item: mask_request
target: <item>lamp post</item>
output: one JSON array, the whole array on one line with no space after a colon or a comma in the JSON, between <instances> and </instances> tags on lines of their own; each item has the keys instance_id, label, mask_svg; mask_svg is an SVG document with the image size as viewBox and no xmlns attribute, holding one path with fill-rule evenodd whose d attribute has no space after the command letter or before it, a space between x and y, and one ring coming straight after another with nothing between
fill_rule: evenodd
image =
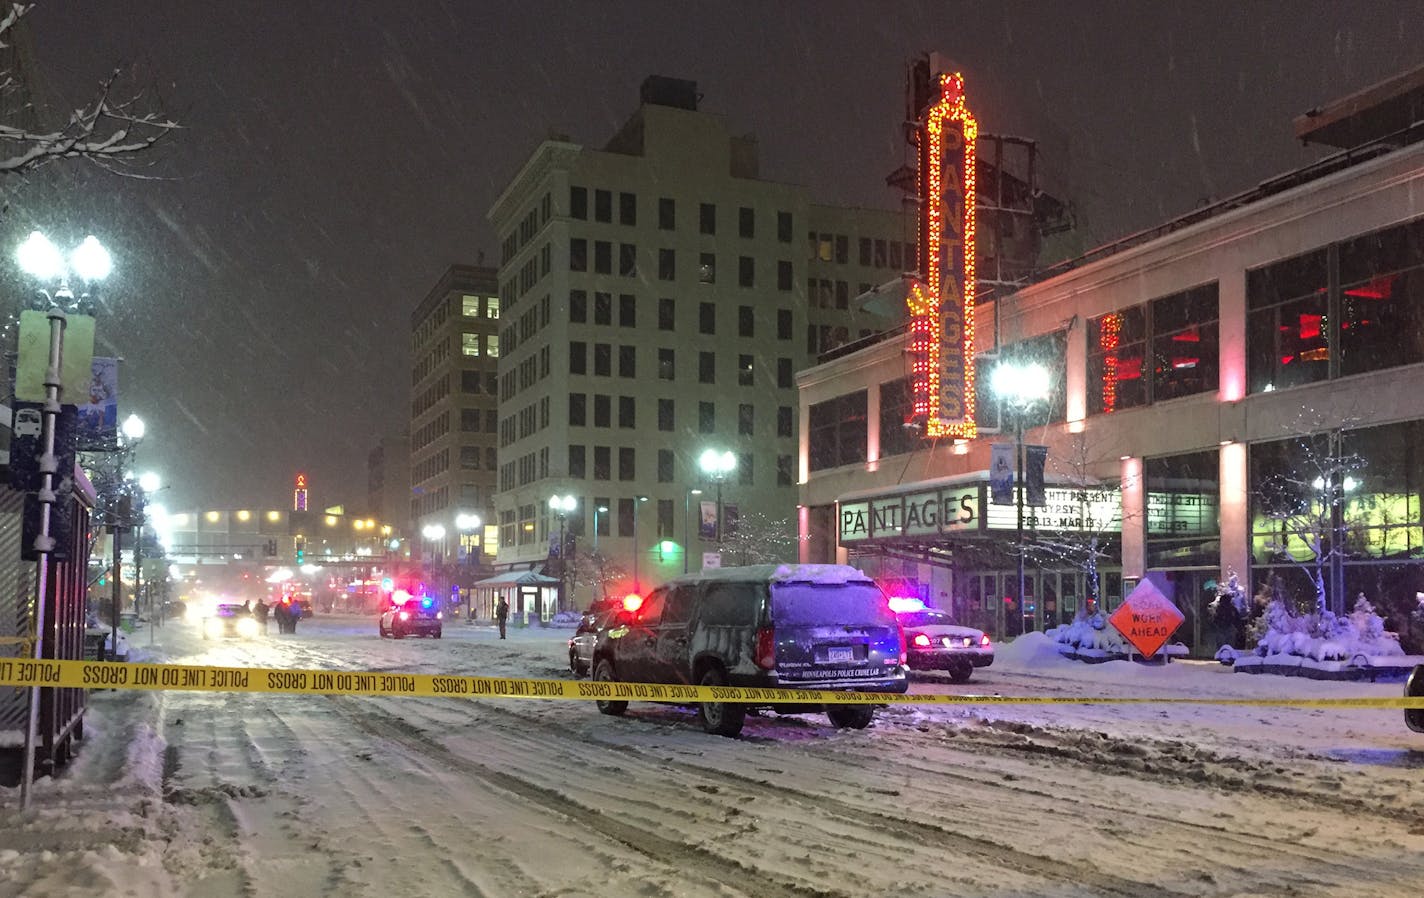
<instances>
[{"instance_id":1,"label":"lamp post","mask_svg":"<svg viewBox=\"0 0 1424 898\"><path fill-rule=\"evenodd\" d=\"M145 607L142 598L142 572L141 568L142 550L142 530L146 513L147 497L160 489L161 480L158 474L150 471L140 475L138 479L138 489L135 513L135 546L134 550L135 566L135 600L136 608ZM155 642L156 615L151 600L147 605L150 622L150 646Z\"/></svg>"},{"instance_id":2,"label":"lamp post","mask_svg":"<svg viewBox=\"0 0 1424 898\"><path fill-rule=\"evenodd\" d=\"M684 536L685 540L684 551L684 574L689 574L689 555L692 542L691 535L689 528L689 519L690 497L694 495L702 495L702 489L690 489L685 494L684 523Z\"/></svg>"},{"instance_id":3,"label":"lamp post","mask_svg":"<svg viewBox=\"0 0 1424 898\"><path fill-rule=\"evenodd\" d=\"M1015 363L1006 361L999 364L992 373L992 389L1014 410L1016 450L1016 475L1015 479L1016 507L1016 546L1019 613L1022 615L1026 599L1026 584L1023 531L1024 507L1024 435L1023 418L1032 404L1047 397L1050 388L1049 373L1045 367L1036 363ZM999 628L999 637L1003 637L1005 630L1002 621ZM998 615L1003 615L1002 603L999 603Z\"/></svg>"},{"instance_id":4,"label":"lamp post","mask_svg":"<svg viewBox=\"0 0 1424 898\"><path fill-rule=\"evenodd\" d=\"M91 234L65 259L63 253L39 231L33 231L17 249L16 257L21 269L41 282L50 334L42 414L40 469L40 525L35 547L38 556L32 656L35 661L42 660L45 631L45 603L48 597L50 556L54 548L50 531L56 475L73 473L58 471L55 458L56 422L62 398L63 342L68 310L80 306L68 282L71 271L81 281L92 284L103 280L111 272L112 262L106 249ZM21 810L29 809L40 701L39 687L31 687L21 781ZM87 302L89 296L85 291L78 299Z\"/></svg>"},{"instance_id":5,"label":"lamp post","mask_svg":"<svg viewBox=\"0 0 1424 898\"><path fill-rule=\"evenodd\" d=\"M633 543L633 570L634 592L641 595L641 585L639 575L639 555L638 530L639 506L649 500L647 495L637 495L634 497L632 539Z\"/></svg>"},{"instance_id":6,"label":"lamp post","mask_svg":"<svg viewBox=\"0 0 1424 898\"><path fill-rule=\"evenodd\" d=\"M597 553L600 519L600 514L606 514L609 510L608 506L596 505L594 509L593 520L594 531L592 547L594 552Z\"/></svg>"},{"instance_id":7,"label":"lamp post","mask_svg":"<svg viewBox=\"0 0 1424 898\"><path fill-rule=\"evenodd\" d=\"M730 472L736 468L736 456L730 451L719 452L709 448L699 457L699 466L704 473L713 478L716 484L716 541L719 545L723 542L724 524L724 512L722 492L723 481Z\"/></svg>"},{"instance_id":8,"label":"lamp post","mask_svg":"<svg viewBox=\"0 0 1424 898\"><path fill-rule=\"evenodd\" d=\"M577 508L577 499L571 495L557 496L550 497L549 508L557 515L559 522L559 536L558 549L559 565L557 611L565 611L566 597L566 555L565 526L567 514Z\"/></svg>"},{"instance_id":9,"label":"lamp post","mask_svg":"<svg viewBox=\"0 0 1424 898\"><path fill-rule=\"evenodd\" d=\"M478 555L480 541L470 534L480 531L483 522L479 516L471 513L458 513L455 520L455 526L460 532L461 545L465 552L467 563L473 563L477 568L480 563ZM472 587L465 589L465 614L467 623L471 621L472 607ZM474 582L472 577L466 582Z\"/></svg>"}]
</instances>

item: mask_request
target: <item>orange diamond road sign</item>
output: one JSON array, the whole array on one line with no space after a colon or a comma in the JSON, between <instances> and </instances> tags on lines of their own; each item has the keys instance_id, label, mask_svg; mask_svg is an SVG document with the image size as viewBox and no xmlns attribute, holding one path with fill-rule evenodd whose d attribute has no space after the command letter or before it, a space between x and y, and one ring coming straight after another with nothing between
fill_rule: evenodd
<instances>
[{"instance_id":1,"label":"orange diamond road sign","mask_svg":"<svg viewBox=\"0 0 1424 898\"><path fill-rule=\"evenodd\" d=\"M1149 658L1156 654L1184 621L1184 616L1168 598L1148 579L1144 579L1129 595L1123 604L1109 618L1110 622L1140 654Z\"/></svg>"}]
</instances>

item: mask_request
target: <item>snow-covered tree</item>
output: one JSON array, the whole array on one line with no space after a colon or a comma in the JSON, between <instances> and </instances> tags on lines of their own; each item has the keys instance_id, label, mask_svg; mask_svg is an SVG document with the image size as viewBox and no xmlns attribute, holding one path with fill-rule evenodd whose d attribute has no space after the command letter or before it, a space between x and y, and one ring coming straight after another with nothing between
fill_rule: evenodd
<instances>
[{"instance_id":1,"label":"snow-covered tree","mask_svg":"<svg viewBox=\"0 0 1424 898\"><path fill-rule=\"evenodd\" d=\"M50 121L45 110L35 107L25 75L9 54L10 63L0 70L0 108L10 112L0 123L0 173L20 174L57 159L85 159L111 169L125 164L178 129L179 125L162 112L143 90L119 95L123 69L116 68L99 83L96 93L80 107ZM0 49L11 46L25 16L34 10L35 4L11 3L0 18Z\"/></svg>"},{"instance_id":2,"label":"snow-covered tree","mask_svg":"<svg viewBox=\"0 0 1424 898\"><path fill-rule=\"evenodd\" d=\"M611 588L631 583L631 577L625 568L598 549L585 550L579 546L571 534L569 540L570 548L565 573L567 586L571 596L578 591L586 591L592 594L593 601L609 598Z\"/></svg>"},{"instance_id":3,"label":"snow-covered tree","mask_svg":"<svg viewBox=\"0 0 1424 898\"><path fill-rule=\"evenodd\" d=\"M740 514L724 535L721 549L724 566L738 566L768 563L794 563L797 559L797 539L795 526L785 517L777 518L760 512Z\"/></svg>"}]
</instances>

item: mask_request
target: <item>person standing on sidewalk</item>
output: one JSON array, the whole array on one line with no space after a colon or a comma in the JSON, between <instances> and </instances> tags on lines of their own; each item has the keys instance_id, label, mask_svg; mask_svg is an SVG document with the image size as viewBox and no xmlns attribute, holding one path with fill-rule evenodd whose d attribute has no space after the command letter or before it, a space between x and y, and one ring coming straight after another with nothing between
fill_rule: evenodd
<instances>
[{"instance_id":1,"label":"person standing on sidewalk","mask_svg":"<svg viewBox=\"0 0 1424 898\"><path fill-rule=\"evenodd\" d=\"M509 612L509 604L506 598L501 596L496 608L495 614L498 626L500 639L506 639L507 623Z\"/></svg>"}]
</instances>

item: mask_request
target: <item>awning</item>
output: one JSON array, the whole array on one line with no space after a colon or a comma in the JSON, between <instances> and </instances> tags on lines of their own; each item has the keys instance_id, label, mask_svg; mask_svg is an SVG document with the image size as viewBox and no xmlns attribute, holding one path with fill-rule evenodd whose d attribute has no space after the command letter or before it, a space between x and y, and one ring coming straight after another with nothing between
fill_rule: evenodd
<instances>
[{"instance_id":1,"label":"awning","mask_svg":"<svg viewBox=\"0 0 1424 898\"><path fill-rule=\"evenodd\" d=\"M477 581L473 584L473 588L497 588L522 585L547 586L557 585L560 581L556 578L546 576L531 570L507 571L483 580Z\"/></svg>"}]
</instances>

